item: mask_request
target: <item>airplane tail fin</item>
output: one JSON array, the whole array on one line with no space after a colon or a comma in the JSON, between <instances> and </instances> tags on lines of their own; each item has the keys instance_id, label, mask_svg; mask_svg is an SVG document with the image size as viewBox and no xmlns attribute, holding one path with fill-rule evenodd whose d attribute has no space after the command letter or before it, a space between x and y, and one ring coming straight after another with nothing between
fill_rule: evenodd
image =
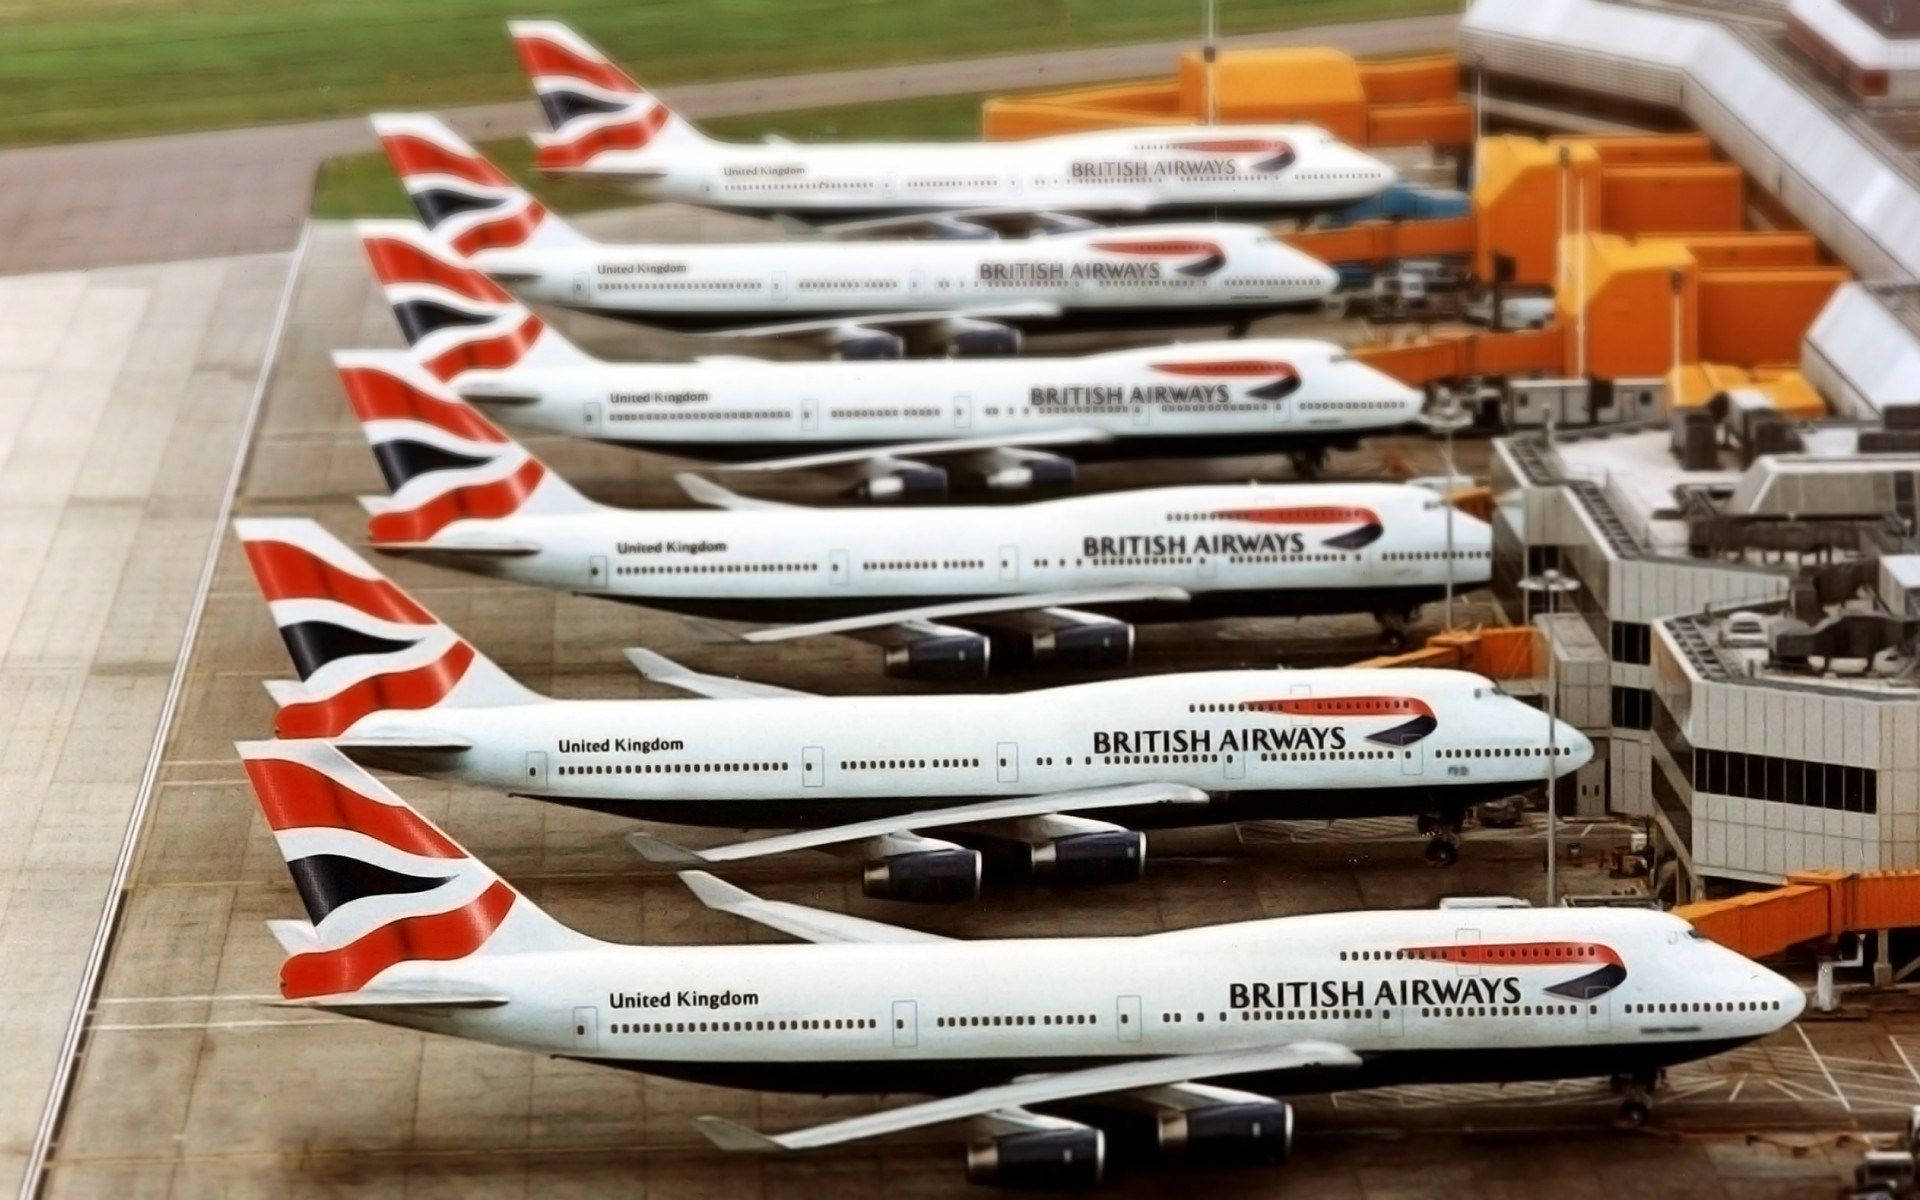
<instances>
[{"instance_id":1,"label":"airplane tail fin","mask_svg":"<svg viewBox=\"0 0 1920 1200\"><path fill-rule=\"evenodd\" d=\"M239 519L234 524L253 573L300 678L267 685L277 705L276 736L291 738L339 737L369 713L397 710L420 712L441 707L489 707L540 702L543 698L518 683L340 541L309 519Z\"/></svg>"},{"instance_id":2,"label":"airplane tail fin","mask_svg":"<svg viewBox=\"0 0 1920 1200\"><path fill-rule=\"evenodd\" d=\"M363 500L370 510L369 539L376 547L396 550L434 549L513 553L512 535L505 518L590 513L601 508L573 488L403 351L335 352L334 366L392 495Z\"/></svg>"},{"instance_id":3,"label":"airplane tail fin","mask_svg":"<svg viewBox=\"0 0 1920 1200\"><path fill-rule=\"evenodd\" d=\"M434 974L406 971L404 963L445 963L476 956L573 948L591 941L554 920L334 746L321 740L242 742L236 747L310 920L272 922L274 933L289 952L280 972L284 999L455 1006L504 1002L450 987Z\"/></svg>"},{"instance_id":4,"label":"airplane tail fin","mask_svg":"<svg viewBox=\"0 0 1920 1200\"><path fill-rule=\"evenodd\" d=\"M564 23L545 21L511 21L508 26L523 65L553 132L534 134L536 164L542 171L561 174L591 165L606 152L631 152L654 148L691 148L710 145L711 141L644 89L608 57Z\"/></svg>"},{"instance_id":5,"label":"airplane tail fin","mask_svg":"<svg viewBox=\"0 0 1920 1200\"><path fill-rule=\"evenodd\" d=\"M414 221L359 221L354 228L416 362L436 378L445 382L470 371L508 370L519 365L549 365L590 362L590 357L528 309L445 242L439 241Z\"/></svg>"},{"instance_id":6,"label":"airplane tail fin","mask_svg":"<svg viewBox=\"0 0 1920 1200\"><path fill-rule=\"evenodd\" d=\"M412 114L379 114L370 119L394 170L426 226L440 239L468 258L487 251L544 250L586 246L592 243L556 216L447 126L431 116Z\"/></svg>"}]
</instances>

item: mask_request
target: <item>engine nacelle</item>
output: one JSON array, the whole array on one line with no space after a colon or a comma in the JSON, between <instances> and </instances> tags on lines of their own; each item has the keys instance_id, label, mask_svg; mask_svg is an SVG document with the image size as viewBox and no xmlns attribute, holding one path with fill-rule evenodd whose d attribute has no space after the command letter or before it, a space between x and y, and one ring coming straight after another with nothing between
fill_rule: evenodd
<instances>
[{"instance_id":1,"label":"engine nacelle","mask_svg":"<svg viewBox=\"0 0 1920 1200\"><path fill-rule=\"evenodd\" d=\"M891 855L867 863L863 869L862 892L870 898L927 903L971 902L980 896L984 857L976 850L955 847Z\"/></svg>"},{"instance_id":2,"label":"engine nacelle","mask_svg":"<svg viewBox=\"0 0 1920 1200\"><path fill-rule=\"evenodd\" d=\"M1290 1104L1273 1100L1247 1100L1180 1110L1164 1110L1159 1117L1158 1138L1160 1151L1206 1166L1257 1165L1279 1165L1289 1158L1295 1118Z\"/></svg>"},{"instance_id":3,"label":"engine nacelle","mask_svg":"<svg viewBox=\"0 0 1920 1200\"><path fill-rule=\"evenodd\" d=\"M957 631L950 634L923 637L886 649L883 660L885 672L893 677L927 679L967 679L985 677L988 673L991 656L991 644L987 636Z\"/></svg>"},{"instance_id":4,"label":"engine nacelle","mask_svg":"<svg viewBox=\"0 0 1920 1200\"><path fill-rule=\"evenodd\" d=\"M1097 1186L1104 1174L1106 1149L1104 1133L1097 1128L1077 1127L1019 1132L973 1143L966 1150L967 1178L971 1183L1014 1188L1060 1190Z\"/></svg>"},{"instance_id":5,"label":"engine nacelle","mask_svg":"<svg viewBox=\"0 0 1920 1200\"><path fill-rule=\"evenodd\" d=\"M897 462L855 484L846 494L865 501L928 500L944 498L949 492L949 477L945 470L928 464Z\"/></svg>"},{"instance_id":6,"label":"engine nacelle","mask_svg":"<svg viewBox=\"0 0 1920 1200\"><path fill-rule=\"evenodd\" d=\"M1135 644L1135 630L1131 624L1117 620L1058 626L1037 632L1033 639L1034 659L1076 667L1099 668L1123 666L1131 663Z\"/></svg>"},{"instance_id":7,"label":"engine nacelle","mask_svg":"<svg viewBox=\"0 0 1920 1200\"><path fill-rule=\"evenodd\" d=\"M1005 491L1036 489L1050 489L1063 490L1071 488L1077 478L1077 466L1072 460L1053 454L1012 447L999 447L979 457L978 470L982 482L988 490Z\"/></svg>"},{"instance_id":8,"label":"engine nacelle","mask_svg":"<svg viewBox=\"0 0 1920 1200\"><path fill-rule=\"evenodd\" d=\"M904 358L905 352L905 340L896 334L881 330L856 326L837 331L831 339L833 357L844 360L879 360Z\"/></svg>"},{"instance_id":9,"label":"engine nacelle","mask_svg":"<svg viewBox=\"0 0 1920 1200\"><path fill-rule=\"evenodd\" d=\"M1024 342L1019 330L1000 323L969 318L954 318L940 323L936 333L950 357L1004 357L1018 355Z\"/></svg>"},{"instance_id":10,"label":"engine nacelle","mask_svg":"<svg viewBox=\"0 0 1920 1200\"><path fill-rule=\"evenodd\" d=\"M1066 835L1034 846L1031 853L1032 871L1037 878L1065 884L1093 884L1134 882L1143 876L1146 856L1145 835L1133 829Z\"/></svg>"}]
</instances>

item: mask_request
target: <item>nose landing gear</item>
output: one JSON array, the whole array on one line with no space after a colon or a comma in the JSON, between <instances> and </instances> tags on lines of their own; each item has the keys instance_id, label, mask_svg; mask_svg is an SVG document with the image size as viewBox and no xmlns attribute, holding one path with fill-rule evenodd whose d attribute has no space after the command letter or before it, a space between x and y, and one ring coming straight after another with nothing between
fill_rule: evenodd
<instances>
[{"instance_id":1,"label":"nose landing gear","mask_svg":"<svg viewBox=\"0 0 1920 1200\"><path fill-rule=\"evenodd\" d=\"M1423 852L1425 859L1430 865L1438 867L1449 867L1457 862L1459 855L1459 843L1464 820L1461 814L1422 814L1418 819L1418 830L1430 838Z\"/></svg>"},{"instance_id":2,"label":"nose landing gear","mask_svg":"<svg viewBox=\"0 0 1920 1200\"><path fill-rule=\"evenodd\" d=\"M1653 1093L1662 1081L1663 1072L1658 1070L1614 1074L1609 1081L1613 1091L1621 1097L1614 1120L1616 1127L1634 1129L1644 1126L1651 1117Z\"/></svg>"},{"instance_id":3,"label":"nose landing gear","mask_svg":"<svg viewBox=\"0 0 1920 1200\"><path fill-rule=\"evenodd\" d=\"M1375 620L1381 626L1381 643L1384 649L1397 654L1408 646L1408 627L1417 619L1418 609L1384 609L1374 613Z\"/></svg>"},{"instance_id":4,"label":"nose landing gear","mask_svg":"<svg viewBox=\"0 0 1920 1200\"><path fill-rule=\"evenodd\" d=\"M1304 480L1318 479L1329 459L1329 451L1324 445L1293 450L1288 453L1288 458L1295 477Z\"/></svg>"}]
</instances>

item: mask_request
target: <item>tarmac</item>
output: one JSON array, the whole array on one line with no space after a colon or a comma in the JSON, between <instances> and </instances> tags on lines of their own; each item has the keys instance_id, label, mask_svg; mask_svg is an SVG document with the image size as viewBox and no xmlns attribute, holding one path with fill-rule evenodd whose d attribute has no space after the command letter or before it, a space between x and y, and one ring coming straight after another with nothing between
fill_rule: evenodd
<instances>
[{"instance_id":1,"label":"tarmac","mask_svg":"<svg viewBox=\"0 0 1920 1200\"><path fill-rule=\"evenodd\" d=\"M332 348L398 343L348 229L316 224L296 253L0 281L0 416L15 571L1 582L7 706L0 813L20 833L0 861L0 1004L0 1182L31 1177L27 1193L58 1197L405 1195L409 1196L890 1197L970 1195L950 1130L794 1160L738 1159L709 1148L689 1120L713 1112L776 1130L872 1108L876 1101L735 1092L661 1081L272 1005L281 955L262 922L298 913L298 901L230 750L271 727L263 681L290 675L287 659L222 518L235 465L234 513L312 515L351 542L361 539L360 495L380 481L327 364ZM1857 1155L1861 1130L1893 1130L1920 1096L1920 1020L1898 1006L1800 1026L1732 1055L1672 1072L1648 1132L1610 1131L1613 1099L1599 1083L1399 1089L1302 1099L1296 1160L1280 1171L1128 1172L1111 1192L1366 1198L1479 1195L1828 1197ZM767 895L964 936L1113 934L1348 907L1428 905L1449 894L1536 894L1540 886L1537 830L1472 832L1457 868L1426 869L1409 822L1178 831L1153 837L1147 879L1121 890L996 890L975 906L927 909L864 900L848 863L811 856L756 865L733 876ZM618 652L642 644L704 669L820 691L922 689L881 675L873 646L835 638L780 649L709 644L672 616L512 586L402 560L381 560L396 580L531 687L563 696L656 696ZM619 837L633 823L404 778L396 788L563 921L606 939L670 943L772 939L771 932L710 911L636 859ZM1370 619L1233 621L1145 628L1136 670L1349 662L1377 649ZM623 504L678 504L671 459L534 436L528 446L593 496ZM1084 487L1285 475L1284 464L1245 460L1089 467ZM611 236L710 236L751 228L733 219L663 207L599 216L588 227ZM704 344L582 318L558 321L597 353L684 357ZM1423 438L1393 438L1332 460L1332 477L1377 477L1392 458L1437 473L1438 449ZM1590 865L1570 870L1572 890L1621 888ZM1484 444L1461 443L1462 470L1483 466ZM1295 317L1261 332L1326 332ZM1462 620L1488 617L1484 597L1469 597Z\"/></svg>"}]
</instances>

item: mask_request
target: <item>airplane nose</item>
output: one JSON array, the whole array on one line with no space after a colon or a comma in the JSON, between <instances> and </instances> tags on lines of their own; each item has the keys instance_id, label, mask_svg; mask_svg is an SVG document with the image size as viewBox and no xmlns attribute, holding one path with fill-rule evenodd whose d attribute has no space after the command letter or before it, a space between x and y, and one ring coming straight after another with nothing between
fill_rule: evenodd
<instances>
[{"instance_id":1,"label":"airplane nose","mask_svg":"<svg viewBox=\"0 0 1920 1200\"><path fill-rule=\"evenodd\" d=\"M1805 991L1791 980L1776 973L1771 973L1778 992L1782 1027L1797 1020L1807 1007L1807 997Z\"/></svg>"},{"instance_id":2,"label":"airplane nose","mask_svg":"<svg viewBox=\"0 0 1920 1200\"><path fill-rule=\"evenodd\" d=\"M1594 748L1590 739L1576 728L1564 721L1557 721L1555 734L1558 756L1556 775L1576 770L1592 760Z\"/></svg>"}]
</instances>

